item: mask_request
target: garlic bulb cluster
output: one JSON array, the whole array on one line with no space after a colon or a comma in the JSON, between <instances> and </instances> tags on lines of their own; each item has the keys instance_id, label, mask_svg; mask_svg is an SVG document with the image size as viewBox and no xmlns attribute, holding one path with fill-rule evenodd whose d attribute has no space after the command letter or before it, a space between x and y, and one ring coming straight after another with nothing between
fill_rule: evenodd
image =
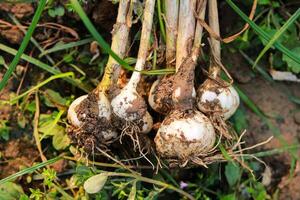
<instances>
[{"instance_id":1,"label":"garlic bulb cluster","mask_svg":"<svg viewBox=\"0 0 300 200\"><path fill-rule=\"evenodd\" d=\"M218 114L223 117L224 121L228 119L234 114L238 107L240 102L239 96L237 92L234 88L233 86L223 87L218 84L214 81L208 79L198 88L197 95L197 108L204 113L208 114L212 112L214 112Z\"/></svg>"},{"instance_id":2,"label":"garlic bulb cluster","mask_svg":"<svg viewBox=\"0 0 300 200\"><path fill-rule=\"evenodd\" d=\"M205 115L198 111L190 111L190 113L182 113L179 111L175 111L170 114L163 122L160 127L155 138L156 148L160 155L164 157L171 158L187 159L191 157L196 156L202 155L207 153L213 148L215 141L216 137L215 133L214 128L209 119Z\"/></svg>"}]
</instances>

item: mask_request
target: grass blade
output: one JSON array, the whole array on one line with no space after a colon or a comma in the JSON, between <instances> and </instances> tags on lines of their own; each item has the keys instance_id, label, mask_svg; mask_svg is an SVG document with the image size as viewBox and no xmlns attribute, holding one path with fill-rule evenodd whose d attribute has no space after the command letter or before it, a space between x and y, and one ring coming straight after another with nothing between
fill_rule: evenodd
<instances>
[{"instance_id":1,"label":"grass blade","mask_svg":"<svg viewBox=\"0 0 300 200\"><path fill-rule=\"evenodd\" d=\"M102 48L111 56L124 68L131 71L136 71L135 69L122 59L114 52L112 51L110 47L103 38L98 32L90 20L87 16L83 9L79 3L78 0L70 0L71 4L81 19L88 30ZM164 69L160 70L140 71L142 74L153 75L161 74L174 73L174 69Z\"/></svg>"},{"instance_id":2,"label":"grass blade","mask_svg":"<svg viewBox=\"0 0 300 200\"><path fill-rule=\"evenodd\" d=\"M13 104L15 104L17 101L18 100L30 93L39 88L52 81L53 80L66 77L74 77L74 73L72 72L66 72L68 73L63 73L55 75L52 76L45 80L33 87L28 90L20 95L11 99L10 103Z\"/></svg>"},{"instance_id":3,"label":"grass blade","mask_svg":"<svg viewBox=\"0 0 300 200\"><path fill-rule=\"evenodd\" d=\"M300 9L298 9L286 22L274 35L263 49L258 56L253 65L253 68L255 68L255 67L259 61L263 56L273 45L280 37L288 28L291 25L295 22L300 15Z\"/></svg>"},{"instance_id":4,"label":"grass blade","mask_svg":"<svg viewBox=\"0 0 300 200\"><path fill-rule=\"evenodd\" d=\"M44 70L52 74L56 75L61 73L61 71L42 62L41 61L29 56L25 54L24 53L21 57L21 59L22 59ZM81 89L86 92L88 92L92 90L93 89L89 86L83 83L77 79L72 78L68 77L64 77L63 79L73 85ZM5 45L0 43L0 50L1 50L14 56L17 54L17 51Z\"/></svg>"},{"instance_id":5,"label":"grass blade","mask_svg":"<svg viewBox=\"0 0 300 200\"><path fill-rule=\"evenodd\" d=\"M27 32L24 28L23 28L21 24L14 15L10 14L8 14L11 19L15 24L19 26L20 30L24 33L25 36ZM30 38L32 39L30 39L32 43L36 46L41 53L43 53L45 51L36 40L32 37ZM55 63L51 57L50 56L46 56L46 57L51 64L54 65Z\"/></svg>"},{"instance_id":6,"label":"grass blade","mask_svg":"<svg viewBox=\"0 0 300 200\"><path fill-rule=\"evenodd\" d=\"M267 41L269 42L271 39L270 35L268 34L260 28L260 27L247 17L247 15L240 10L232 1L233 0L226 0L226 1L233 10L245 21L262 37ZM274 46L284 54L296 62L300 64L300 57L294 53L292 52L280 43L276 41L274 42Z\"/></svg>"},{"instance_id":7,"label":"grass blade","mask_svg":"<svg viewBox=\"0 0 300 200\"><path fill-rule=\"evenodd\" d=\"M3 77L2 81L0 83L0 91L3 89L11 76L17 65L21 57L27 46L34 31L39 20L43 10L46 4L46 0L40 0L38 5L37 10L36 10L30 25L28 29L27 33L24 38L16 55L13 60L10 64L8 69Z\"/></svg>"},{"instance_id":8,"label":"grass blade","mask_svg":"<svg viewBox=\"0 0 300 200\"><path fill-rule=\"evenodd\" d=\"M256 71L262 75L264 79L265 77L265 79L270 82L274 82L273 78L260 66L258 65L256 65L255 70ZM239 50L239 52L249 64L253 66L254 65L254 61L244 52L241 50ZM252 70L254 70L253 67Z\"/></svg>"},{"instance_id":9,"label":"grass blade","mask_svg":"<svg viewBox=\"0 0 300 200\"><path fill-rule=\"evenodd\" d=\"M56 157L54 158L49 160L45 162L40 163L28 168L22 170L5 178L0 180L0 185L10 181L12 181L18 177L20 177L20 176L34 172L36 170L46 166L54 163L63 158L61 157Z\"/></svg>"},{"instance_id":10,"label":"grass blade","mask_svg":"<svg viewBox=\"0 0 300 200\"><path fill-rule=\"evenodd\" d=\"M53 47L53 48L46 50L42 53L39 55L39 59L40 58L48 54L59 51L71 48L78 46L84 45L93 41L93 39L91 38L86 38L88 39L79 40L81 41L71 42L69 43L56 46Z\"/></svg>"},{"instance_id":11,"label":"grass blade","mask_svg":"<svg viewBox=\"0 0 300 200\"><path fill-rule=\"evenodd\" d=\"M166 42L166 33L163 19L162 18L162 13L163 15L161 8L162 8L161 1L162 0L157 0L157 8L159 23L161 35L164 42Z\"/></svg>"}]
</instances>

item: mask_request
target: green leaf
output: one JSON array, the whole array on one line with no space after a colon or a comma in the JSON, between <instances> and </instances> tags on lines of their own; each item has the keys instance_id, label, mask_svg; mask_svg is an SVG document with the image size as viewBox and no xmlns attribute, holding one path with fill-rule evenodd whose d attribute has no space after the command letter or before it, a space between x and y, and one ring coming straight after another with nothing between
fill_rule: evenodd
<instances>
[{"instance_id":1,"label":"green leaf","mask_svg":"<svg viewBox=\"0 0 300 200\"><path fill-rule=\"evenodd\" d=\"M258 25L248 18L248 16L243 12L239 9L239 7L234 4L232 0L226 0L226 1L229 5L242 19L248 23L250 27L254 29L257 34L262 37L266 40L269 41L271 40L271 36L260 28ZM292 59L296 62L300 64L300 56L292 52L287 48L277 41L275 41L274 44L274 46L284 54L291 58Z\"/></svg>"},{"instance_id":2,"label":"green leaf","mask_svg":"<svg viewBox=\"0 0 300 200\"><path fill-rule=\"evenodd\" d=\"M65 9L61 6L57 6L59 7L50 8L48 11L49 16L54 17L59 16L63 16L65 13Z\"/></svg>"},{"instance_id":3,"label":"green leaf","mask_svg":"<svg viewBox=\"0 0 300 200\"><path fill-rule=\"evenodd\" d=\"M300 64L296 62L284 54L282 58L284 62L285 61L287 63L289 70L290 70L295 73L300 73ZM290 50L296 54L300 55L300 47L297 47Z\"/></svg>"},{"instance_id":4,"label":"green leaf","mask_svg":"<svg viewBox=\"0 0 300 200\"><path fill-rule=\"evenodd\" d=\"M21 59L22 59L38 67L43 70L55 75L61 74L61 71L58 69L40 61L40 60L34 58L23 53L21 57ZM92 88L88 85L84 84L79 80L74 77L64 77L63 79L76 87L80 88L81 89L86 92L88 92L92 90ZM0 50L12 55L15 56L17 55L17 51L15 49L11 48L10 47L0 43Z\"/></svg>"},{"instance_id":5,"label":"green leaf","mask_svg":"<svg viewBox=\"0 0 300 200\"><path fill-rule=\"evenodd\" d=\"M70 140L67 134L66 133L64 128L60 126L57 126L56 131L55 131L53 136L52 143L53 147L57 150L62 150L66 148L70 145Z\"/></svg>"},{"instance_id":6,"label":"green leaf","mask_svg":"<svg viewBox=\"0 0 300 200\"><path fill-rule=\"evenodd\" d=\"M237 109L237 110L233 116L234 126L235 129L237 133L239 133L245 130L246 128L247 130L248 125L245 112L241 108Z\"/></svg>"},{"instance_id":7,"label":"green leaf","mask_svg":"<svg viewBox=\"0 0 300 200\"><path fill-rule=\"evenodd\" d=\"M4 184L0 185L0 199L7 200L14 200L19 199L22 194L24 194L22 187L12 182L7 182Z\"/></svg>"},{"instance_id":8,"label":"green leaf","mask_svg":"<svg viewBox=\"0 0 300 200\"><path fill-rule=\"evenodd\" d=\"M61 43L59 42L53 47L44 51L44 52L39 55L39 59L40 58L45 55L59 51L65 50L75 47L87 44L93 41L93 38L88 38L86 39L81 40L74 42L67 43L65 44L66 43Z\"/></svg>"},{"instance_id":9,"label":"green leaf","mask_svg":"<svg viewBox=\"0 0 300 200\"><path fill-rule=\"evenodd\" d=\"M57 92L54 91L50 89L46 89L44 93L45 100L45 104L50 107L59 107L57 108L65 107L67 106L67 102L68 102L65 98L61 97L61 95Z\"/></svg>"},{"instance_id":10,"label":"green leaf","mask_svg":"<svg viewBox=\"0 0 300 200\"><path fill-rule=\"evenodd\" d=\"M230 186L234 186L236 184L240 177L241 173L240 167L236 164L233 162L229 162L225 167L225 174L227 181Z\"/></svg>"},{"instance_id":11,"label":"green leaf","mask_svg":"<svg viewBox=\"0 0 300 200\"><path fill-rule=\"evenodd\" d=\"M6 125L7 121L1 120L0 123L0 140L1 138L4 139L6 141L10 140L9 139L9 127Z\"/></svg>"},{"instance_id":12,"label":"green leaf","mask_svg":"<svg viewBox=\"0 0 300 200\"><path fill-rule=\"evenodd\" d=\"M220 200L236 200L235 194L228 194L224 196L222 196L221 195Z\"/></svg>"},{"instance_id":13,"label":"green leaf","mask_svg":"<svg viewBox=\"0 0 300 200\"><path fill-rule=\"evenodd\" d=\"M100 173L102 174L95 175L91 177L87 180L85 181L84 186L85 191L90 194L94 194L99 192L104 186L108 178L108 176L104 173Z\"/></svg>"},{"instance_id":14,"label":"green leaf","mask_svg":"<svg viewBox=\"0 0 300 200\"><path fill-rule=\"evenodd\" d=\"M29 94L37 89L38 89L48 83L56 79L60 79L66 77L74 77L74 73L72 72L68 72L64 73L53 75L47 79L43 81L35 86L34 86L25 92L16 97L12 98L10 102L12 103L10 104L14 104L17 103L18 100Z\"/></svg>"},{"instance_id":15,"label":"green leaf","mask_svg":"<svg viewBox=\"0 0 300 200\"><path fill-rule=\"evenodd\" d=\"M0 65L5 65L6 64L4 59L3 56L0 56Z\"/></svg>"}]
</instances>

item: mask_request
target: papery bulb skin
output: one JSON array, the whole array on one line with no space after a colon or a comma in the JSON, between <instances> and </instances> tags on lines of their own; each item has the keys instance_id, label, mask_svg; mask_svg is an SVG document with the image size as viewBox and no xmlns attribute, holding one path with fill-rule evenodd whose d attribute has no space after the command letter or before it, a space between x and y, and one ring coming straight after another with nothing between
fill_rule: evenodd
<instances>
[{"instance_id":1,"label":"papery bulb skin","mask_svg":"<svg viewBox=\"0 0 300 200\"><path fill-rule=\"evenodd\" d=\"M151 87L148 98L148 102L151 108L157 112L160 112L160 106L156 103L154 99L155 93L156 88L160 81L161 80L157 80L155 81L154 81Z\"/></svg>"},{"instance_id":2,"label":"papery bulb skin","mask_svg":"<svg viewBox=\"0 0 300 200\"><path fill-rule=\"evenodd\" d=\"M147 108L143 98L140 96L134 88L125 86L121 91L111 102L111 104L113 111L118 117L127 121L132 121L140 119L146 114Z\"/></svg>"},{"instance_id":3,"label":"papery bulb skin","mask_svg":"<svg viewBox=\"0 0 300 200\"><path fill-rule=\"evenodd\" d=\"M142 118L143 124L141 129L141 133L145 134L149 133L152 129L153 125L153 121L152 116L148 113L150 112L146 112L145 116L144 114L143 120Z\"/></svg>"},{"instance_id":4,"label":"papery bulb skin","mask_svg":"<svg viewBox=\"0 0 300 200\"><path fill-rule=\"evenodd\" d=\"M236 90L231 86L226 87L222 87L214 81L208 79L200 86L197 92L197 106L201 112L208 114L211 113L219 113L224 119L225 120L229 119L235 112L239 106L240 102L239 96Z\"/></svg>"},{"instance_id":5,"label":"papery bulb skin","mask_svg":"<svg viewBox=\"0 0 300 200\"><path fill-rule=\"evenodd\" d=\"M76 108L82 101L88 97L88 95L85 95L81 96L74 100L69 107L67 117L70 124L76 127L80 127L82 122L78 119L78 116L76 112Z\"/></svg>"},{"instance_id":6,"label":"papery bulb skin","mask_svg":"<svg viewBox=\"0 0 300 200\"><path fill-rule=\"evenodd\" d=\"M99 92L98 96L99 100L98 101L99 117L103 117L107 119L108 120L112 119L111 118L111 114L112 114L110 102L106 96L103 92Z\"/></svg>"},{"instance_id":7,"label":"papery bulb skin","mask_svg":"<svg viewBox=\"0 0 300 200\"><path fill-rule=\"evenodd\" d=\"M185 160L190 158L194 156L199 156L207 153L213 148L216 138L214 128L211 122L205 115L198 111L192 110L182 112L181 111L176 110L172 112L165 118L160 127L155 138L156 149L160 156L166 158L173 158Z\"/></svg>"}]
</instances>

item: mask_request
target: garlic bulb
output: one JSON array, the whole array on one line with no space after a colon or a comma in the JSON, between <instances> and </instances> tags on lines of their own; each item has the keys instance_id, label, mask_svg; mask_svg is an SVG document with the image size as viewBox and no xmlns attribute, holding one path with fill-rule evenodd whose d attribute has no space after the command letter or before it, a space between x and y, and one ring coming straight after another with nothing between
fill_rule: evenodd
<instances>
[{"instance_id":1,"label":"garlic bulb","mask_svg":"<svg viewBox=\"0 0 300 200\"><path fill-rule=\"evenodd\" d=\"M74 100L69 107L68 111L67 118L70 124L76 127L80 127L82 122L79 120L76 112L76 108L82 101L88 97L88 95L85 95L81 96Z\"/></svg>"},{"instance_id":2,"label":"garlic bulb","mask_svg":"<svg viewBox=\"0 0 300 200\"><path fill-rule=\"evenodd\" d=\"M152 85L150 90L148 98L148 102L151 108L157 112L163 114L167 114L172 110L172 106L170 105L167 106L167 104L171 104L172 98L172 89L166 90L164 90L164 100L161 102L156 102L158 101L154 98L157 98L156 90L159 85L160 81L161 80L156 80ZM194 97L195 99L197 94L195 88L193 88L192 95L193 99ZM163 101L167 101L170 103L165 102ZM168 92L169 92L169 94L165 94Z\"/></svg>"},{"instance_id":3,"label":"garlic bulb","mask_svg":"<svg viewBox=\"0 0 300 200\"><path fill-rule=\"evenodd\" d=\"M208 118L199 111L188 111L191 112L187 114L179 111L174 111L167 116L161 125L156 135L155 140L156 148L160 155L164 157L171 158L187 159L194 156L198 156L202 154L206 154L213 148L216 138L215 132L213 126Z\"/></svg>"},{"instance_id":4,"label":"garlic bulb","mask_svg":"<svg viewBox=\"0 0 300 200\"><path fill-rule=\"evenodd\" d=\"M80 127L82 123L83 122L79 120L78 115L76 111L77 107L85 100L88 98L88 95L83 95L74 100L70 106L68 110L68 114L67 117L69 121L72 125L76 127ZM105 95L101 92L99 92L97 101L98 107L98 115L100 118L104 118L103 117L108 120L110 120L111 114L111 109L109 101Z\"/></svg>"},{"instance_id":5,"label":"garlic bulb","mask_svg":"<svg viewBox=\"0 0 300 200\"><path fill-rule=\"evenodd\" d=\"M224 118L225 120L231 117L234 113L238 107L240 102L238 94L235 89L231 86L225 87L210 79L208 79L198 88L197 95L197 105L200 110L204 113L208 114L209 113L214 113L218 114ZM220 68L221 58L221 50L220 41L216 40L215 38L211 37L210 44L212 55L209 71L210 76L217 80L220 79L221 67ZM209 6L209 22L210 26L215 33L219 35L220 34L218 14L217 0L208 0Z\"/></svg>"},{"instance_id":6,"label":"garlic bulb","mask_svg":"<svg viewBox=\"0 0 300 200\"><path fill-rule=\"evenodd\" d=\"M111 101L111 105L113 109L113 112L119 117L128 121L132 121L141 118L146 112L146 105L143 99L137 92L135 88L130 86L128 82L128 85L124 87L118 95Z\"/></svg>"},{"instance_id":7,"label":"garlic bulb","mask_svg":"<svg viewBox=\"0 0 300 200\"><path fill-rule=\"evenodd\" d=\"M148 113L150 112L146 112L146 114L144 115L142 120L143 124L141 129L141 133L144 133L145 134L150 132L153 126L153 121L152 116Z\"/></svg>"},{"instance_id":8,"label":"garlic bulb","mask_svg":"<svg viewBox=\"0 0 300 200\"><path fill-rule=\"evenodd\" d=\"M84 123L89 123L89 120L87 115L90 115L89 111L80 111L81 115L81 117L79 117L78 110L78 106L80 106L80 104L84 104L88 105L88 104L92 105L93 102L89 102L88 95L84 95L77 98L77 99L73 101L68 110L68 112L67 117L71 125L77 128L81 128L82 127ZM108 122L110 122L109 121L111 117L111 108L109 100L107 98L104 93L100 92L99 92L97 96L97 109L93 110L95 113L92 114L98 115L99 119L105 118L103 119ZM103 126L103 130L97 130L101 135L105 141L109 141L118 136L117 132L112 129L108 129L106 124L106 126ZM84 105L82 106L85 107Z\"/></svg>"},{"instance_id":9,"label":"garlic bulb","mask_svg":"<svg viewBox=\"0 0 300 200\"><path fill-rule=\"evenodd\" d=\"M204 112L202 113L207 113L214 112L218 113L226 120L228 119L234 114L238 107L240 102L239 96L236 90L232 86L224 87L223 87L219 85L213 81L208 79L200 86L198 90L197 105L200 111Z\"/></svg>"}]
</instances>

